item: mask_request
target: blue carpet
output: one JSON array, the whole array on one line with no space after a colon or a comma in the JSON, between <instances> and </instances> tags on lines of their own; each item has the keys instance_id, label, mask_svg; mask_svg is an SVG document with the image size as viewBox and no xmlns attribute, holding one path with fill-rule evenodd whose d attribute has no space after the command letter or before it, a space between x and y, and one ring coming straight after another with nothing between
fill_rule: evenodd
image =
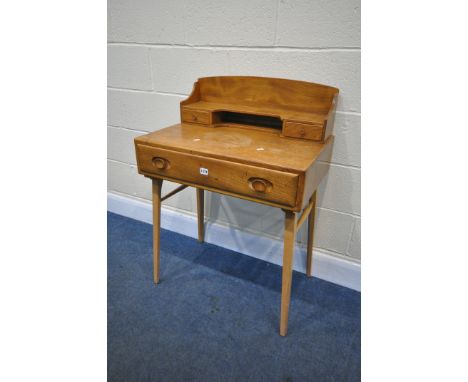
<instances>
[{"instance_id":1,"label":"blue carpet","mask_svg":"<svg viewBox=\"0 0 468 382\"><path fill-rule=\"evenodd\" d=\"M162 229L161 248L161 283L155 286L152 280L152 226L108 212L108 380L129 382L152 381L243 381L360 381L360 293L316 278L309 279L303 274L294 272L288 336L282 337L278 335L281 279L281 267L206 243L200 244L194 239Z\"/></svg>"}]
</instances>

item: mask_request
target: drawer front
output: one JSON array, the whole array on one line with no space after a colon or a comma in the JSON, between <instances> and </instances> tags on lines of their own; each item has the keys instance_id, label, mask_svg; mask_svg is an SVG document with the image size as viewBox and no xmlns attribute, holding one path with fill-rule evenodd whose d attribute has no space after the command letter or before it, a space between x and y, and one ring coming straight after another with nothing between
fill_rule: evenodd
<instances>
[{"instance_id":1,"label":"drawer front","mask_svg":"<svg viewBox=\"0 0 468 382\"><path fill-rule=\"evenodd\" d=\"M182 121L192 123L209 124L209 117L210 113L206 111L202 111L193 109L186 108L182 108Z\"/></svg>"},{"instance_id":2,"label":"drawer front","mask_svg":"<svg viewBox=\"0 0 468 382\"><path fill-rule=\"evenodd\" d=\"M323 126L314 124L304 123L299 122L285 121L283 129L283 135L289 137L302 138L317 141L321 141L323 133Z\"/></svg>"},{"instance_id":3,"label":"drawer front","mask_svg":"<svg viewBox=\"0 0 468 382\"><path fill-rule=\"evenodd\" d=\"M173 179L208 187L249 197L268 201L286 206L295 206L299 175L216 159L204 157L143 145L137 145L138 166L141 171L159 175Z\"/></svg>"}]
</instances>

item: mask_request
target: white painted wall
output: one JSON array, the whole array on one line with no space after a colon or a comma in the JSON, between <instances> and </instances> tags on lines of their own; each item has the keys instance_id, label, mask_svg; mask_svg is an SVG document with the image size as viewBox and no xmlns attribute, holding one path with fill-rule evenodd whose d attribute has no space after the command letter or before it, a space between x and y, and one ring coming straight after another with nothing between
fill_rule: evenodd
<instances>
[{"instance_id":1,"label":"white painted wall","mask_svg":"<svg viewBox=\"0 0 468 382\"><path fill-rule=\"evenodd\" d=\"M137 174L133 138L143 133L156 130L179 121L179 102L187 96L198 77L218 75L250 75L276 77L316 82L338 87L340 91L334 133L336 138L330 171L320 186L318 197L318 210L315 246L335 256L353 259L358 262L360 258L360 3L356 0L251 0L247 1L217 0L188 1L184 0L108 0L108 191L148 202L151 198L151 186L149 180ZM208 192L206 198L207 213L211 221L230 224L242 230L281 239L283 232L283 214L281 210ZM195 192L189 188L166 201L166 205L181 212L192 213L196 211ZM306 239L305 226L297 237L302 244ZM163 193L176 186L165 182Z\"/></svg>"}]
</instances>

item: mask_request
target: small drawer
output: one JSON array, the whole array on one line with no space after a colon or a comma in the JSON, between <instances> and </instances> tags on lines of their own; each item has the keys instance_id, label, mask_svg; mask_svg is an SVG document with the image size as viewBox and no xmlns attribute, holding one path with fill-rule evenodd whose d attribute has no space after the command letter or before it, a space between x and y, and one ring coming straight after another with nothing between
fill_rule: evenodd
<instances>
[{"instance_id":1,"label":"small drawer","mask_svg":"<svg viewBox=\"0 0 468 382\"><path fill-rule=\"evenodd\" d=\"M295 207L299 175L294 173L284 172L213 158L206 157L138 144L137 151L139 170L144 173L157 174L164 178L183 181L191 184L210 187L217 190L244 196L248 198L264 200L285 206Z\"/></svg>"},{"instance_id":2,"label":"small drawer","mask_svg":"<svg viewBox=\"0 0 468 382\"><path fill-rule=\"evenodd\" d=\"M285 120L282 132L284 136L288 137L301 138L316 141L322 141L323 137L323 124L313 124L300 122L286 121Z\"/></svg>"},{"instance_id":3,"label":"small drawer","mask_svg":"<svg viewBox=\"0 0 468 382\"><path fill-rule=\"evenodd\" d=\"M210 114L209 112L186 108L182 108L182 121L192 123L209 124Z\"/></svg>"}]
</instances>

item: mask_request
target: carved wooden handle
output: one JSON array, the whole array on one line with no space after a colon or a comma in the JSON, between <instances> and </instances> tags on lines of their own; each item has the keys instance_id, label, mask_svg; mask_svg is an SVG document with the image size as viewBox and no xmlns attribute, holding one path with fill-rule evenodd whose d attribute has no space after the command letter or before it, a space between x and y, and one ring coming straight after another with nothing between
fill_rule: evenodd
<instances>
[{"instance_id":1,"label":"carved wooden handle","mask_svg":"<svg viewBox=\"0 0 468 382\"><path fill-rule=\"evenodd\" d=\"M166 159L159 157L154 157L152 160L153 165L157 168L162 170L163 169L167 168L168 164L168 162Z\"/></svg>"},{"instance_id":2,"label":"carved wooden handle","mask_svg":"<svg viewBox=\"0 0 468 382\"><path fill-rule=\"evenodd\" d=\"M269 192L272 187L272 183L267 180L259 178L250 178L249 181L249 185L251 189L257 192L264 193Z\"/></svg>"}]
</instances>

